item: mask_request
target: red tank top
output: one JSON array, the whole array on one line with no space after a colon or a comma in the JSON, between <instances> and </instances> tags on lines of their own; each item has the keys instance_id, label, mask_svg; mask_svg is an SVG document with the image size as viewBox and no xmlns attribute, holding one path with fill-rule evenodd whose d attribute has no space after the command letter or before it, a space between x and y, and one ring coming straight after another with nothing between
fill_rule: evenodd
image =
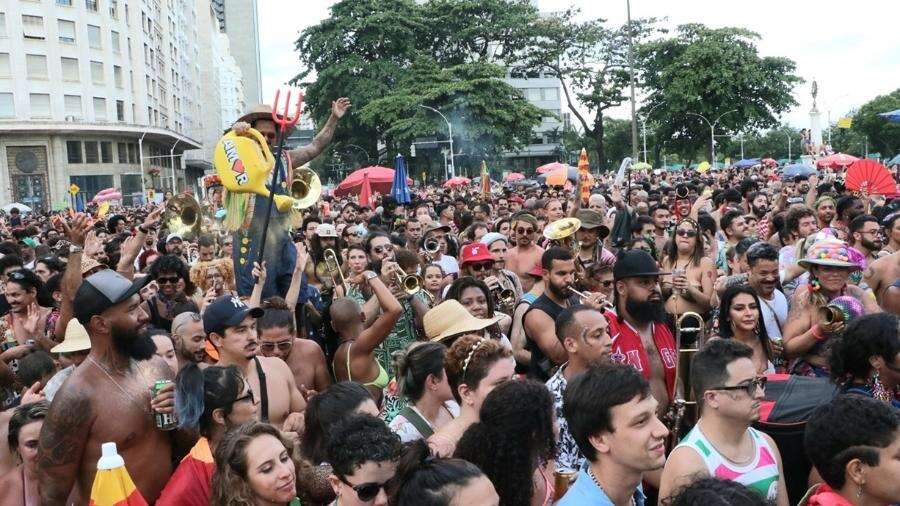
<instances>
[{"instance_id":1,"label":"red tank top","mask_svg":"<svg viewBox=\"0 0 900 506\"><path fill-rule=\"evenodd\" d=\"M609 324L609 332L613 341L611 358L615 361L621 363L627 363L635 367L645 378L650 379L651 370L647 352L642 343L640 335L624 320L620 321L615 314L607 312L605 315ZM674 392L677 353L673 336L670 330L663 323L654 323L652 327L652 336L664 368L664 378L670 399Z\"/></svg>"}]
</instances>

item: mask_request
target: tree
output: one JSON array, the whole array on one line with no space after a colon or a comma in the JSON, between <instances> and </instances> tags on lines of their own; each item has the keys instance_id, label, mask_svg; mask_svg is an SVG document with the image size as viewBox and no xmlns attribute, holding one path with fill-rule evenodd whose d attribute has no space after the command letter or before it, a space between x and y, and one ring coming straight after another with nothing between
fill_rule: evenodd
<instances>
[{"instance_id":1,"label":"tree","mask_svg":"<svg viewBox=\"0 0 900 506\"><path fill-rule=\"evenodd\" d=\"M869 152L879 152L883 155L892 155L900 151L900 123L892 123L877 114L900 109L900 88L888 94L879 96L861 106L858 112L854 115L851 130L868 138Z\"/></svg>"},{"instance_id":2,"label":"tree","mask_svg":"<svg viewBox=\"0 0 900 506\"><path fill-rule=\"evenodd\" d=\"M605 125L603 112L628 100L627 92L630 75L627 63L628 41L628 26L608 27L601 18L584 22L575 22L578 10L570 10L560 14L545 18L536 23L537 37L532 45L525 49L518 70L528 73L544 73L557 77L565 95L570 113L582 127L585 137L592 138L597 160L602 166L610 167L609 158L605 152ZM655 32L655 19L632 20L631 31L635 44L639 44ZM593 119L584 116L579 109L578 103L594 115Z\"/></svg>"},{"instance_id":3,"label":"tree","mask_svg":"<svg viewBox=\"0 0 900 506\"><path fill-rule=\"evenodd\" d=\"M777 126L777 116L796 104L791 95L792 88L803 80L794 75L795 65L790 59L779 57L760 57L754 42L760 37L757 33L741 28L709 28L701 24L680 25L674 37L648 42L639 46L637 52L642 63L640 67L643 86L649 94L643 109L650 112L649 119L658 124L657 136L669 139L667 147L689 158L705 144L708 152L712 150L709 124L690 113L703 115L711 122L722 116L715 130L717 135Z\"/></svg>"}]
</instances>

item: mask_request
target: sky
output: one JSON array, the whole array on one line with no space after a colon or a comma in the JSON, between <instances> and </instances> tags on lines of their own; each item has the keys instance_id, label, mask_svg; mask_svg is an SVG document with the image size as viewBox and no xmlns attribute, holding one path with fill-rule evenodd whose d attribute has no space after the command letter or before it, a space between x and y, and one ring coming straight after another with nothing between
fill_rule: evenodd
<instances>
[{"instance_id":1,"label":"sky","mask_svg":"<svg viewBox=\"0 0 900 506\"><path fill-rule=\"evenodd\" d=\"M759 0L751 1L717 0L631 0L631 18L648 17L667 18L663 25L671 28L680 24L698 22L712 27L739 26L761 34L756 46L762 56L783 56L792 59L797 65L796 73L807 81L794 89L794 98L799 104L780 119L796 128L809 127L809 111L812 105L810 86L814 78L818 85L818 105L824 125L829 112L832 122L875 97L900 88L900 41L895 24L900 18L900 0L857 0L848 2L796 0ZM302 28L316 24L328 16L333 0L259 0L260 38L264 98L270 100L278 86L282 86L301 69L293 44ZM626 21L626 0L537 0L540 11L553 12L572 7L580 8L584 19L603 18L616 26ZM608 112L613 117L627 118L630 110L627 104Z\"/></svg>"}]
</instances>

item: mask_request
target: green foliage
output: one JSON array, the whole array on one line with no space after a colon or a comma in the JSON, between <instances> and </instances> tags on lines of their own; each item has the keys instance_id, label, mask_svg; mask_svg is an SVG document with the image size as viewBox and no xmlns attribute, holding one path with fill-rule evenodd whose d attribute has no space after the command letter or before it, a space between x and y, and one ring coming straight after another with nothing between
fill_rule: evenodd
<instances>
[{"instance_id":1,"label":"green foliage","mask_svg":"<svg viewBox=\"0 0 900 506\"><path fill-rule=\"evenodd\" d=\"M900 109L900 88L886 95L880 95L863 105L853 117L851 132L868 137L869 147L869 152L879 152L883 155L892 155L900 152L900 123L892 123L877 114Z\"/></svg>"},{"instance_id":2,"label":"green foliage","mask_svg":"<svg viewBox=\"0 0 900 506\"><path fill-rule=\"evenodd\" d=\"M758 34L742 28L709 28L701 24L680 25L674 37L641 44L638 50L644 88L649 94L644 110L654 108L648 117L657 125L657 135L670 140L667 148L689 158L705 145L709 153L710 128L708 124L690 113L701 114L711 122L722 116L716 128L717 135L777 126L777 116L796 104L791 95L792 88L803 80L794 75L795 65L790 59L778 57L759 57L755 43Z\"/></svg>"}]
</instances>

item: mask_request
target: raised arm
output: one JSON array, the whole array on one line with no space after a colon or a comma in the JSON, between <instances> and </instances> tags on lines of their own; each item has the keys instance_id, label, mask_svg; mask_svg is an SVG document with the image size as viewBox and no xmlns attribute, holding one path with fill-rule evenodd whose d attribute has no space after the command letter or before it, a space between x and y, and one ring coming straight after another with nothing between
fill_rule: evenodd
<instances>
[{"instance_id":1,"label":"raised arm","mask_svg":"<svg viewBox=\"0 0 900 506\"><path fill-rule=\"evenodd\" d=\"M73 315L73 302L75 294L82 283L81 265L86 236L92 225L91 220L87 215L79 213L74 218L70 225L61 220L60 224L62 231L74 248L69 253L66 267L61 282L62 299L60 306L60 314L54 330L54 335L57 341L61 342L64 338L67 325Z\"/></svg>"},{"instance_id":2,"label":"raised arm","mask_svg":"<svg viewBox=\"0 0 900 506\"><path fill-rule=\"evenodd\" d=\"M292 315L298 300L302 282L303 271L308 259L308 253L305 243L301 242L294 243L296 250L296 262L294 267L290 284L285 296L285 301L288 307L292 310Z\"/></svg>"},{"instance_id":3,"label":"raised arm","mask_svg":"<svg viewBox=\"0 0 900 506\"><path fill-rule=\"evenodd\" d=\"M298 167L310 161L318 156L331 143L338 120L344 116L351 105L349 98L344 97L332 102L332 109L331 114L326 123L310 144L290 151L288 152L292 166Z\"/></svg>"},{"instance_id":4,"label":"raised arm","mask_svg":"<svg viewBox=\"0 0 900 506\"><path fill-rule=\"evenodd\" d=\"M256 261L253 266L252 274L257 280L254 286L249 299L247 303L249 307L259 307L262 299L262 294L266 279L266 263L264 260L261 267Z\"/></svg>"},{"instance_id":5,"label":"raised arm","mask_svg":"<svg viewBox=\"0 0 900 506\"><path fill-rule=\"evenodd\" d=\"M397 299L393 296L388 288L379 277L371 277L368 282L374 293L382 310L382 315L368 328L364 329L351 349L354 355L367 355L373 352L378 345L389 335L402 314L402 307ZM385 261L382 271L388 274L396 269L397 263Z\"/></svg>"},{"instance_id":6,"label":"raised arm","mask_svg":"<svg viewBox=\"0 0 900 506\"><path fill-rule=\"evenodd\" d=\"M89 398L76 387L61 390L57 393L44 421L40 433L38 451L38 479L41 504L54 505L65 503L75 483L94 415Z\"/></svg>"},{"instance_id":7,"label":"raised arm","mask_svg":"<svg viewBox=\"0 0 900 506\"><path fill-rule=\"evenodd\" d=\"M157 226L162 210L162 206L157 206L148 215L142 224L138 226L135 235L123 243L120 260L117 266L117 272L131 280L134 275L134 261L137 257L149 231Z\"/></svg>"}]
</instances>

